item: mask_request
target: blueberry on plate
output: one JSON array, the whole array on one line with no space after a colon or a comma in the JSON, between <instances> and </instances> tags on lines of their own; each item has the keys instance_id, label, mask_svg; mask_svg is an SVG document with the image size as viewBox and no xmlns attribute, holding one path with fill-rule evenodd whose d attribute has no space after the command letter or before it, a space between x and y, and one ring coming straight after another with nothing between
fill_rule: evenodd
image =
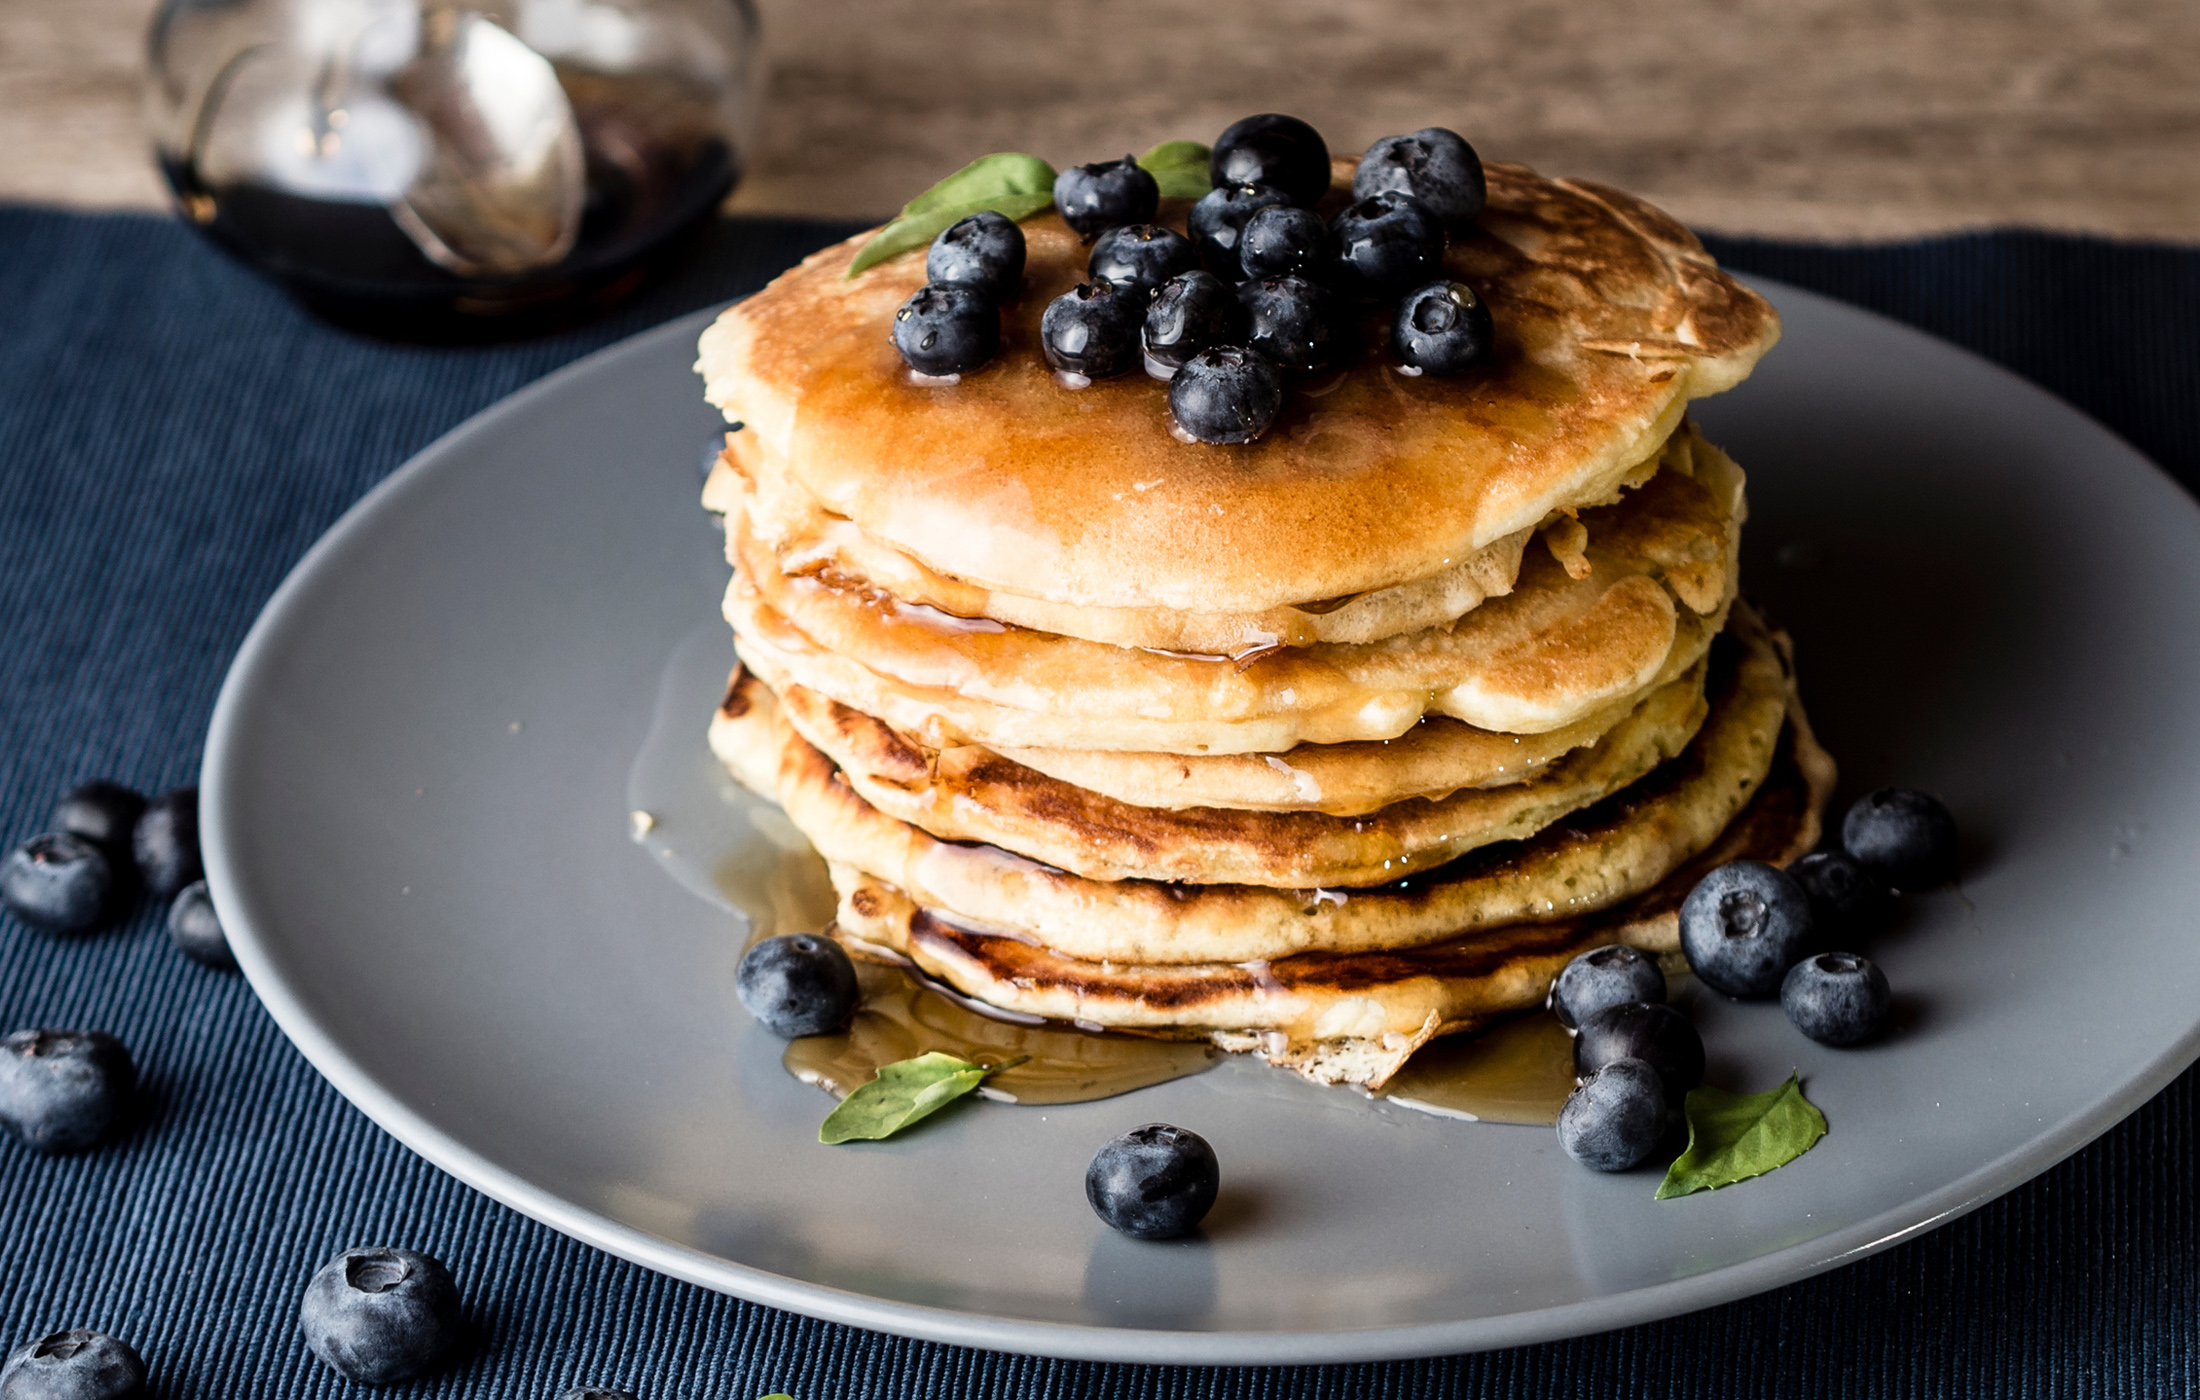
<instances>
[{"instance_id":1,"label":"blueberry on plate","mask_svg":"<svg viewBox=\"0 0 2200 1400\"><path fill-rule=\"evenodd\" d=\"M1325 288L1294 276L1247 281L1237 291L1247 315L1246 340L1248 347L1277 364L1285 373L1303 375L1329 368L1341 358L1344 347L1332 297Z\"/></svg>"},{"instance_id":2,"label":"blueberry on plate","mask_svg":"<svg viewBox=\"0 0 2200 1400\"><path fill-rule=\"evenodd\" d=\"M1086 1197L1100 1219L1115 1230L1139 1239L1159 1240L1181 1236L1196 1227L1212 1207L1219 1189L1219 1165L1211 1146L1198 1134L1167 1124L1147 1124L1107 1141L1091 1159L1086 1176Z\"/></svg>"},{"instance_id":3,"label":"blueberry on plate","mask_svg":"<svg viewBox=\"0 0 2200 1400\"><path fill-rule=\"evenodd\" d=\"M998 353L1000 334L999 313L993 301L976 287L959 283L931 284L918 289L896 311L891 336L894 346L911 369L926 376L945 377L977 369Z\"/></svg>"},{"instance_id":4,"label":"blueberry on plate","mask_svg":"<svg viewBox=\"0 0 2200 1400\"><path fill-rule=\"evenodd\" d=\"M123 1117L136 1085L136 1071L129 1053L119 1040L106 1032L36 1029L16 1031L0 1038L0 1119L31 1149L49 1155L90 1149L108 1134Z\"/></svg>"},{"instance_id":5,"label":"blueberry on plate","mask_svg":"<svg viewBox=\"0 0 2200 1400\"><path fill-rule=\"evenodd\" d=\"M1264 186L1218 186L1196 201L1187 217L1187 230L1207 269L1226 282L1234 284L1244 278L1239 245L1244 224L1263 209L1289 205L1291 200L1280 191Z\"/></svg>"},{"instance_id":6,"label":"blueberry on plate","mask_svg":"<svg viewBox=\"0 0 2200 1400\"><path fill-rule=\"evenodd\" d=\"M324 1363L352 1380L378 1386L422 1375L437 1367L457 1346L461 1326L461 1303L450 1273L440 1261L419 1252L382 1247L345 1249L314 1274L300 1303L299 1322L309 1349Z\"/></svg>"},{"instance_id":7,"label":"blueberry on plate","mask_svg":"<svg viewBox=\"0 0 2200 1400\"><path fill-rule=\"evenodd\" d=\"M1426 373L1449 376L1467 371L1487 359L1493 346L1494 326L1488 307L1465 283L1445 280L1425 284L1403 298L1394 317L1391 341L1392 352L1402 365Z\"/></svg>"},{"instance_id":8,"label":"blueberry on plate","mask_svg":"<svg viewBox=\"0 0 2200 1400\"><path fill-rule=\"evenodd\" d=\"M1567 1099L1556 1124L1560 1145L1574 1160L1597 1171L1614 1172L1634 1167L1651 1155L1663 1133L1667 1117L1668 1097L1663 1079L1657 1070L1641 1059L1618 1058L1589 1073Z\"/></svg>"},{"instance_id":9,"label":"blueberry on plate","mask_svg":"<svg viewBox=\"0 0 2200 1400\"><path fill-rule=\"evenodd\" d=\"M1785 973L1807 949L1812 933L1810 904L1801 887L1786 872L1757 861L1736 861L1715 868L1690 891L1679 910L1679 935L1683 953L1695 974L1712 989L1737 998L1767 998L1777 994Z\"/></svg>"},{"instance_id":10,"label":"blueberry on plate","mask_svg":"<svg viewBox=\"0 0 2200 1400\"><path fill-rule=\"evenodd\" d=\"M1928 889L1952 881L1958 872L1959 855L1956 825L1947 808L1935 798L1917 790L1889 787L1859 798L1848 810L1842 822L1841 843L1849 856L1895 889L1909 891Z\"/></svg>"},{"instance_id":11,"label":"blueberry on plate","mask_svg":"<svg viewBox=\"0 0 2200 1400\"><path fill-rule=\"evenodd\" d=\"M130 860L133 830L147 803L144 796L124 786L104 780L92 780L72 789L53 813L52 829L79 837L99 847L115 862Z\"/></svg>"},{"instance_id":12,"label":"blueberry on plate","mask_svg":"<svg viewBox=\"0 0 2200 1400\"><path fill-rule=\"evenodd\" d=\"M1197 270L1176 275L1160 285L1147 305L1142 326L1141 344L1149 372L1175 371L1204 349L1242 339L1246 315L1233 290L1212 274Z\"/></svg>"},{"instance_id":13,"label":"blueberry on plate","mask_svg":"<svg viewBox=\"0 0 2200 1400\"><path fill-rule=\"evenodd\" d=\"M231 951L205 881L199 880L181 890L169 908L165 925L172 944L183 954L202 965L222 971L236 971L238 966Z\"/></svg>"},{"instance_id":14,"label":"blueberry on plate","mask_svg":"<svg viewBox=\"0 0 2200 1400\"><path fill-rule=\"evenodd\" d=\"M143 1361L131 1346L118 1339L90 1329L75 1328L48 1334L15 1350L0 1368L0 1400L130 1400L143 1395L147 1373Z\"/></svg>"},{"instance_id":15,"label":"blueberry on plate","mask_svg":"<svg viewBox=\"0 0 2200 1400\"><path fill-rule=\"evenodd\" d=\"M1386 137L1370 146L1356 168L1352 186L1355 199L1383 193L1412 195L1449 228L1460 229L1472 223L1484 209L1487 194L1485 173L1478 155L1462 137L1446 128L1431 127L1405 135Z\"/></svg>"},{"instance_id":16,"label":"blueberry on plate","mask_svg":"<svg viewBox=\"0 0 2200 1400\"><path fill-rule=\"evenodd\" d=\"M0 903L26 925L50 933L69 935L87 933L107 922L117 907L117 883L108 856L97 846L80 837L63 833L50 833L32 838L0 858Z\"/></svg>"},{"instance_id":17,"label":"blueberry on plate","mask_svg":"<svg viewBox=\"0 0 2200 1400\"><path fill-rule=\"evenodd\" d=\"M1041 347L1048 364L1059 372L1092 380L1114 377L1141 364L1140 340L1145 310L1145 296L1106 282L1085 282L1050 302L1041 319Z\"/></svg>"},{"instance_id":18,"label":"blueberry on plate","mask_svg":"<svg viewBox=\"0 0 2200 1400\"><path fill-rule=\"evenodd\" d=\"M1633 1059L1645 1062L1660 1074L1670 1098L1676 1101L1702 1081L1706 1061L1701 1037L1689 1019L1668 1005L1633 1001L1605 1007L1580 1021L1574 1045L1576 1075L1584 1079L1615 1060Z\"/></svg>"},{"instance_id":19,"label":"blueberry on plate","mask_svg":"<svg viewBox=\"0 0 2200 1400\"><path fill-rule=\"evenodd\" d=\"M1805 958L1790 968L1781 985L1781 1003L1791 1022L1809 1038L1825 1045L1842 1046L1857 1044L1876 1035L1885 1023L1891 997L1888 981L1879 967L1869 959L1844 952L1828 952Z\"/></svg>"},{"instance_id":20,"label":"blueberry on plate","mask_svg":"<svg viewBox=\"0 0 2200 1400\"><path fill-rule=\"evenodd\" d=\"M1629 1002L1664 1003L1667 993L1666 981L1655 959L1633 947L1616 944L1594 949L1574 958L1553 981L1549 1004L1560 1022L1569 1029L1577 1028L1585 1019L1606 1008Z\"/></svg>"},{"instance_id":21,"label":"blueberry on plate","mask_svg":"<svg viewBox=\"0 0 2200 1400\"><path fill-rule=\"evenodd\" d=\"M854 966L837 940L806 933L775 936L757 942L744 954L736 973L736 992L741 1002L759 1022L775 1034L787 1039L836 1031L847 1025L860 997Z\"/></svg>"},{"instance_id":22,"label":"blueberry on plate","mask_svg":"<svg viewBox=\"0 0 2200 1400\"><path fill-rule=\"evenodd\" d=\"M1283 114L1261 114L1239 120L1226 129L1212 146L1210 174L1214 187L1264 185L1279 191L1296 205L1311 206L1330 188L1330 155L1324 140L1311 124Z\"/></svg>"},{"instance_id":23,"label":"blueberry on plate","mask_svg":"<svg viewBox=\"0 0 2200 1400\"><path fill-rule=\"evenodd\" d=\"M1259 210L1245 223L1239 238L1240 267L1248 280L1290 276L1325 283L1335 271L1336 243L1328 226L1310 210L1286 205Z\"/></svg>"},{"instance_id":24,"label":"blueberry on plate","mask_svg":"<svg viewBox=\"0 0 2200 1400\"><path fill-rule=\"evenodd\" d=\"M1095 241L1088 262L1088 275L1094 280L1110 282L1127 290L1148 293L1173 277L1199 268L1199 256L1189 240L1174 230L1148 223L1123 225L1104 231Z\"/></svg>"},{"instance_id":25,"label":"blueberry on plate","mask_svg":"<svg viewBox=\"0 0 2200 1400\"><path fill-rule=\"evenodd\" d=\"M1012 300L1020 287L1026 260L1026 240L1019 225L998 212L986 210L965 217L939 234L929 248L926 263L927 281L933 284L969 285L997 303Z\"/></svg>"},{"instance_id":26,"label":"blueberry on plate","mask_svg":"<svg viewBox=\"0 0 2200 1400\"><path fill-rule=\"evenodd\" d=\"M1347 294L1379 299L1394 297L1440 274L1446 239L1443 223L1417 200L1406 194L1387 192L1361 198L1335 215L1329 227L1338 252L1333 284Z\"/></svg>"},{"instance_id":27,"label":"blueberry on plate","mask_svg":"<svg viewBox=\"0 0 2200 1400\"><path fill-rule=\"evenodd\" d=\"M1122 160L1068 167L1057 176L1053 189L1056 207L1063 220L1080 236L1089 239L1109 228L1152 221L1158 207L1159 189L1154 177L1127 154Z\"/></svg>"},{"instance_id":28,"label":"blueberry on plate","mask_svg":"<svg viewBox=\"0 0 2200 1400\"><path fill-rule=\"evenodd\" d=\"M1283 402L1282 372L1264 356L1239 346L1217 346L1204 350L1183 365L1170 380L1169 409L1176 426L1200 441L1213 444L1244 444L1257 438L1271 425Z\"/></svg>"},{"instance_id":29,"label":"blueberry on plate","mask_svg":"<svg viewBox=\"0 0 2200 1400\"><path fill-rule=\"evenodd\" d=\"M1787 872L1804 891L1810 902L1815 937L1822 943L1830 939L1872 932L1885 921L1892 901L1887 887L1847 855L1834 851L1822 851L1804 856L1787 867Z\"/></svg>"},{"instance_id":30,"label":"blueberry on plate","mask_svg":"<svg viewBox=\"0 0 2200 1400\"><path fill-rule=\"evenodd\" d=\"M199 838L198 790L193 786L166 791L150 801L136 822L132 836L133 855L147 895L163 904L171 900L181 889L204 875Z\"/></svg>"},{"instance_id":31,"label":"blueberry on plate","mask_svg":"<svg viewBox=\"0 0 2200 1400\"><path fill-rule=\"evenodd\" d=\"M560 1394L556 1400L639 1400L633 1392L586 1385L572 1388Z\"/></svg>"}]
</instances>

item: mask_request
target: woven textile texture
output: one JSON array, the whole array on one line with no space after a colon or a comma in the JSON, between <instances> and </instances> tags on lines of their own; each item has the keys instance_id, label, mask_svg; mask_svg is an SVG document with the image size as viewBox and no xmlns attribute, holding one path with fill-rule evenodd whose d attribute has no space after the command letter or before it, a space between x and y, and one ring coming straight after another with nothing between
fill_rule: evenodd
<instances>
[{"instance_id":1,"label":"woven textile texture","mask_svg":"<svg viewBox=\"0 0 2200 1400\"><path fill-rule=\"evenodd\" d=\"M875 1397L1446 1397L2159 1396L2200 1394L2200 1215L2196 1215L2196 1078L2189 1073L2094 1145L2023 1188L1921 1239L1779 1292L1654 1325L1515 1351L1384 1365L1228 1371L1110 1366L987 1354L857 1332L751 1306L614 1261L494 1204L416 1158L342 1101L287 1044L241 982L180 960L147 912L123 928L71 944L0 921L0 1026L107 1027L133 1047L149 1087L143 1120L120 1142L81 1158L44 1160L0 1142L0 1342L79 1324L120 1334L145 1354L161 1398L365 1395L306 1354L294 1320L310 1272L341 1246L383 1241L432 1251L455 1269L479 1336L466 1361L431 1381L387 1394L544 1400L581 1381L621 1385L650 1400ZM318 324L183 229L155 219L0 207L0 840L36 833L65 787L96 774L153 790L194 781L211 706L231 654L282 575L350 502L449 426L572 357L669 316L745 290L844 229L758 220L725 224L694 267L587 331L491 349L433 350L373 343ZM1724 260L1873 307L1988 354L2099 416L2193 487L2200 478L2200 252L2000 233L1876 249L1723 241Z\"/></svg>"}]
</instances>

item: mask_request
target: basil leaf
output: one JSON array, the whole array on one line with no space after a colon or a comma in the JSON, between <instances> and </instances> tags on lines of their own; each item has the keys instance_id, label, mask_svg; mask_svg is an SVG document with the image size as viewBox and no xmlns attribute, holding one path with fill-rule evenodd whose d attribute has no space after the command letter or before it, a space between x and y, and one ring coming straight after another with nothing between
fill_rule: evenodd
<instances>
[{"instance_id":1,"label":"basil leaf","mask_svg":"<svg viewBox=\"0 0 2200 1400\"><path fill-rule=\"evenodd\" d=\"M1197 199L1211 190L1211 148L1186 139L1161 142L1136 160L1137 164L1154 176L1162 198Z\"/></svg>"},{"instance_id":2,"label":"basil leaf","mask_svg":"<svg viewBox=\"0 0 2200 1400\"><path fill-rule=\"evenodd\" d=\"M1027 1056L992 1065L980 1065L937 1051L882 1066L873 1080L857 1088L830 1113L819 1129L819 1141L826 1144L884 1139L934 1113L947 1104L975 1090L987 1075L1023 1063Z\"/></svg>"},{"instance_id":3,"label":"basil leaf","mask_svg":"<svg viewBox=\"0 0 2200 1400\"><path fill-rule=\"evenodd\" d=\"M1717 1188L1763 1174L1798 1158L1827 1133L1824 1115L1803 1096L1797 1076L1792 1074L1779 1088L1756 1094L1737 1094L1705 1085L1688 1092L1684 1110L1689 1128L1689 1146L1671 1165L1655 1196L1661 1200Z\"/></svg>"},{"instance_id":4,"label":"basil leaf","mask_svg":"<svg viewBox=\"0 0 2200 1400\"><path fill-rule=\"evenodd\" d=\"M774 1394L758 1398L760 1400L792 1400L792 1397L784 1393L774 1393Z\"/></svg>"},{"instance_id":5,"label":"basil leaf","mask_svg":"<svg viewBox=\"0 0 2200 1400\"><path fill-rule=\"evenodd\" d=\"M863 246L845 274L850 278L893 255L926 244L957 221L981 210L993 210L1015 221L1029 217L1052 204L1053 167L1036 157L1017 153L997 153L984 156L944 179L908 203L899 215Z\"/></svg>"}]
</instances>

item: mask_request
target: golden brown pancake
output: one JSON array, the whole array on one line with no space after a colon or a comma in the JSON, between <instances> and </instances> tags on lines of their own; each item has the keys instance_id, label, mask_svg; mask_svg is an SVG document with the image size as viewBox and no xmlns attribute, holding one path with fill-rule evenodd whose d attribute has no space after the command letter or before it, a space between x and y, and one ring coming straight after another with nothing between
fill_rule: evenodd
<instances>
[{"instance_id":1,"label":"golden brown pancake","mask_svg":"<svg viewBox=\"0 0 2200 1400\"><path fill-rule=\"evenodd\" d=\"M815 255L721 317L700 342L707 397L753 432L822 508L943 575L992 590L1081 607L1154 607L1200 613L1259 613L1423 580L1572 504L1602 499L1678 425L1689 400L1739 383L1778 334L1770 306L1718 270L1695 238L1665 215L1618 191L1491 162L1488 206L1477 231L1451 245L1446 269L1477 288L1495 316L1496 349L1490 364L1458 377L1405 376L1386 361L1381 311L1363 329L1364 355L1331 379L1302 386L1263 439L1243 448L1187 444L1171 437L1162 384L1134 374L1071 391L1058 382L1037 348L1038 319L1050 299L1085 277L1086 246L1051 212L1022 222L1029 255L1023 295L1004 311L1002 353L952 386L913 382L886 338L894 309L926 280L922 249L845 277L863 235Z\"/></svg>"}]
</instances>

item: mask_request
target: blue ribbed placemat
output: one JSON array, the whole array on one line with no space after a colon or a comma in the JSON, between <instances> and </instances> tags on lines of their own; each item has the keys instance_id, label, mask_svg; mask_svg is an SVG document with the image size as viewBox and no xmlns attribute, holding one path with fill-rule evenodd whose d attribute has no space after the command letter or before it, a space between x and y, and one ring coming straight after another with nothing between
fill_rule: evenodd
<instances>
[{"instance_id":1,"label":"blue ribbed placemat","mask_svg":"<svg viewBox=\"0 0 2200 1400\"><path fill-rule=\"evenodd\" d=\"M1110 1366L992 1355L856 1332L747 1305L613 1261L494 1204L413 1156L340 1100L284 1041L241 982L183 962L147 916L78 944L53 941L0 919L0 1029L43 1024L111 1028L134 1049L149 1084L150 1117L124 1141L80 1159L43 1160L0 1142L0 1343L65 1325L95 1325L136 1343L163 1398L364 1395L307 1356L293 1322L304 1280L340 1246L385 1241L433 1251L455 1270L482 1337L470 1360L402 1394L541 1400L582 1379L623 1384L651 1400L741 1400L784 1388L802 1400L866 1397L1702 1396L2179 1395L2200 1393L2200 1221L2195 1212L2195 1077L2188 1074L2095 1145L2023 1188L1924 1239L1762 1297L1655 1325L1517 1351L1389 1365L1230 1371ZM371 342L320 326L179 227L142 217L84 217L0 206L0 842L37 832L62 789L97 774L153 790L194 780L209 711L231 653L281 576L346 505L446 428L571 357L674 314L746 290L839 231L824 225L749 220L724 226L696 267L586 332L486 350L425 350ZM2103 419L2189 484L2200 475L2200 252L2006 233L1862 250L1726 240L1722 258L1907 319L2009 364Z\"/></svg>"}]
</instances>

